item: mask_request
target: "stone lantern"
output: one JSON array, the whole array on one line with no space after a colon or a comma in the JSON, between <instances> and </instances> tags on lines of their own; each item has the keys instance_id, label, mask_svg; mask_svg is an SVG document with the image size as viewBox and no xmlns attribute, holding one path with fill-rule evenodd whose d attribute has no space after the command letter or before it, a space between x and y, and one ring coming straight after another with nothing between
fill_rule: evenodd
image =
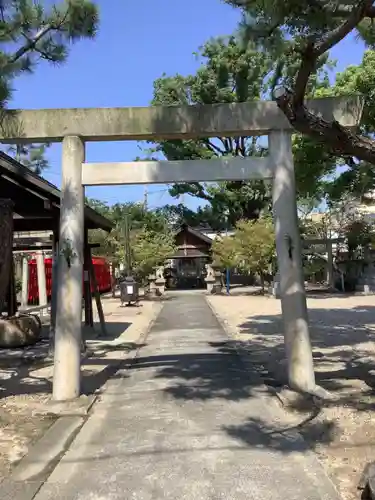
<instances>
[{"instance_id":1,"label":"stone lantern","mask_svg":"<svg viewBox=\"0 0 375 500\"><path fill-rule=\"evenodd\" d=\"M220 293L222 290L222 274L218 266L216 266L213 264L205 264L207 274L205 278L208 293L213 294Z\"/></svg>"},{"instance_id":2,"label":"stone lantern","mask_svg":"<svg viewBox=\"0 0 375 500\"><path fill-rule=\"evenodd\" d=\"M154 298L159 297L165 293L165 285L166 281L164 277L164 266L160 266L155 269L155 273L150 274L148 277L149 287L149 297Z\"/></svg>"},{"instance_id":3,"label":"stone lantern","mask_svg":"<svg viewBox=\"0 0 375 500\"><path fill-rule=\"evenodd\" d=\"M159 294L160 295L164 295L165 291L165 287L166 281L164 277L164 266L158 266L156 270L156 277L155 284L158 290Z\"/></svg>"},{"instance_id":4,"label":"stone lantern","mask_svg":"<svg viewBox=\"0 0 375 500\"><path fill-rule=\"evenodd\" d=\"M274 276L272 283L270 287L269 292L272 296L278 299L280 298L280 273L278 270Z\"/></svg>"}]
</instances>

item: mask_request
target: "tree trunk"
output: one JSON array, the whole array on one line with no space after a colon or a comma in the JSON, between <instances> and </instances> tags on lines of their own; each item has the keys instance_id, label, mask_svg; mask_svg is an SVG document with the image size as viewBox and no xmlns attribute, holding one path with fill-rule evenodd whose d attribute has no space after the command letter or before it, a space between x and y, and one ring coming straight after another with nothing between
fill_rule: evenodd
<instances>
[{"instance_id":1,"label":"tree trunk","mask_svg":"<svg viewBox=\"0 0 375 500\"><path fill-rule=\"evenodd\" d=\"M1 243L0 248L0 313L3 311L8 289L10 274L12 268L11 264L13 241L13 209L14 205L12 201L8 199L0 199L0 239Z\"/></svg>"},{"instance_id":2,"label":"tree trunk","mask_svg":"<svg viewBox=\"0 0 375 500\"><path fill-rule=\"evenodd\" d=\"M263 272L261 272L259 273L261 289L261 293L264 294L265 290L265 278Z\"/></svg>"},{"instance_id":3,"label":"tree trunk","mask_svg":"<svg viewBox=\"0 0 375 500\"><path fill-rule=\"evenodd\" d=\"M295 104L293 91L286 90L283 94L276 99L277 104L295 130L302 134L310 137L318 142L325 144L333 153L346 157L355 157L360 160L375 164L375 141L370 138L358 134L346 127L342 126L336 121L329 122L318 116L313 114L303 105Z\"/></svg>"}]
</instances>

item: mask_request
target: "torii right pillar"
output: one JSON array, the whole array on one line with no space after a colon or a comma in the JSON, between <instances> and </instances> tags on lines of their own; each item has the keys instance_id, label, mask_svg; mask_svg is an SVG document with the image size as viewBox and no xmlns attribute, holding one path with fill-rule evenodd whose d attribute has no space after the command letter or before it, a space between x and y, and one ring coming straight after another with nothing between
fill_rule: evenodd
<instances>
[{"instance_id":1,"label":"torii right pillar","mask_svg":"<svg viewBox=\"0 0 375 500\"><path fill-rule=\"evenodd\" d=\"M279 131L270 133L269 140L269 146L270 154L274 161L275 169L273 184L273 209L275 225L276 247L280 277L280 294L283 320L289 384L291 388L301 392L316 393L316 388L311 345L309 332L307 307L301 254L301 248L296 199L294 164L293 160L291 134L285 131Z\"/></svg>"}]
</instances>

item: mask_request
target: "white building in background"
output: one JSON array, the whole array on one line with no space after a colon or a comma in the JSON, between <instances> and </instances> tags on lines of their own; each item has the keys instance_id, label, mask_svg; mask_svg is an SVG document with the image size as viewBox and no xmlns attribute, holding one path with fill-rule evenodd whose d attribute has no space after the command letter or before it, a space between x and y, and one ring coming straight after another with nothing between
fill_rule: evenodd
<instances>
[{"instance_id":1,"label":"white building in background","mask_svg":"<svg viewBox=\"0 0 375 500\"><path fill-rule=\"evenodd\" d=\"M234 232L233 230L229 230L228 232L223 231L221 232L216 232L212 230L204 230L204 229L200 231L204 234L204 235L212 240L213 240L221 236L226 236L226 235L230 236L234 234Z\"/></svg>"}]
</instances>

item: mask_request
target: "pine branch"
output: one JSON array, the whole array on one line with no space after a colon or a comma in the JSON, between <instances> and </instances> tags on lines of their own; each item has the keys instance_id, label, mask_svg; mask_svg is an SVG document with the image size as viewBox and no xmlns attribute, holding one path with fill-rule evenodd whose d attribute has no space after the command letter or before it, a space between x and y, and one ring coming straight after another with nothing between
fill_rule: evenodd
<instances>
[{"instance_id":1,"label":"pine branch","mask_svg":"<svg viewBox=\"0 0 375 500\"><path fill-rule=\"evenodd\" d=\"M348 157L353 157L375 164L375 141L367 137L356 134L341 125L336 121L329 122L309 112L304 104L307 85L311 73L315 70L318 59L343 39L366 17L367 13L372 6L372 0L362 0L351 12L347 19L336 28L332 30L318 40L308 39L304 49L300 50L301 62L294 87L294 89L279 89L276 98L277 104L292 125L297 131L325 144L336 154Z\"/></svg>"},{"instance_id":2,"label":"pine branch","mask_svg":"<svg viewBox=\"0 0 375 500\"><path fill-rule=\"evenodd\" d=\"M230 146L230 144L227 138L218 137L218 138L222 144L225 149L224 155L232 152L232 150Z\"/></svg>"},{"instance_id":3,"label":"pine branch","mask_svg":"<svg viewBox=\"0 0 375 500\"><path fill-rule=\"evenodd\" d=\"M240 148L241 152L244 157L246 156L246 137L241 137L240 140Z\"/></svg>"},{"instance_id":4,"label":"pine branch","mask_svg":"<svg viewBox=\"0 0 375 500\"><path fill-rule=\"evenodd\" d=\"M213 143L208 139L204 141L204 142L207 148L216 155L224 155L227 153L224 151Z\"/></svg>"},{"instance_id":5,"label":"pine branch","mask_svg":"<svg viewBox=\"0 0 375 500\"><path fill-rule=\"evenodd\" d=\"M8 60L8 64L13 64L15 63L30 51L35 50L40 53L42 52L36 48L37 44L43 39L52 31L58 31L63 26L67 19L69 14L69 6L61 20L57 23L49 23L44 26L38 31L34 37L30 38L23 34L27 38L27 42L16 51ZM43 57L48 58L46 54L43 54Z\"/></svg>"},{"instance_id":6,"label":"pine branch","mask_svg":"<svg viewBox=\"0 0 375 500\"><path fill-rule=\"evenodd\" d=\"M235 155L238 156L239 156L241 151L240 142L240 137L236 137L234 138L235 146Z\"/></svg>"},{"instance_id":7,"label":"pine branch","mask_svg":"<svg viewBox=\"0 0 375 500\"><path fill-rule=\"evenodd\" d=\"M27 53L35 48L36 44L44 37L53 29L52 25L46 25L38 31L34 37L30 39L11 56L8 60L8 64L14 64Z\"/></svg>"},{"instance_id":8,"label":"pine branch","mask_svg":"<svg viewBox=\"0 0 375 500\"><path fill-rule=\"evenodd\" d=\"M359 23L366 16L366 12L372 5L372 0L362 0L356 8L353 8L347 20L342 23L336 28L324 35L320 40L316 41L315 37L309 37L304 49L299 51L302 59L300 67L298 72L294 89L294 97L293 95L294 106L299 106L303 105L307 86L310 76L316 68L316 64L319 58L346 37Z\"/></svg>"},{"instance_id":9,"label":"pine branch","mask_svg":"<svg viewBox=\"0 0 375 500\"><path fill-rule=\"evenodd\" d=\"M346 17L350 14L352 7L352 2L343 0L340 4L333 5L332 1L322 0L309 0L308 3L311 10L313 9L319 11L325 15L342 18L342 17ZM253 7L254 0L227 0L227 3L229 3L236 7L241 8L245 10L250 7ZM275 22L275 25L271 25L270 30L270 35L280 24ZM371 17L371 9L367 9L366 16Z\"/></svg>"},{"instance_id":10,"label":"pine branch","mask_svg":"<svg viewBox=\"0 0 375 500\"><path fill-rule=\"evenodd\" d=\"M200 183L196 182L189 183L192 185L196 188L196 193L188 193L196 197L198 197L205 200L209 202L210 202L214 199L210 195L205 192L203 187Z\"/></svg>"}]
</instances>

